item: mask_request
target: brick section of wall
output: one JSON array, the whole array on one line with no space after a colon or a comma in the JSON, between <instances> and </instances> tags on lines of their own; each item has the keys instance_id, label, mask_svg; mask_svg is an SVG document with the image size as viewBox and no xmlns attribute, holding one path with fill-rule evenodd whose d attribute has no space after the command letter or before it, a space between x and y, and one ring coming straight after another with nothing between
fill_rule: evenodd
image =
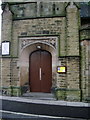
<instances>
[{"instance_id":1,"label":"brick section of wall","mask_svg":"<svg viewBox=\"0 0 90 120\"><path fill-rule=\"evenodd\" d=\"M13 86L17 87L16 86L18 87L19 85L20 87L19 82L19 77L18 73L19 75L19 70L17 66L17 61L18 59L13 58L15 59L11 58L7 58L3 57L5 58L1 58L1 82L2 94L7 95L12 95L13 93L12 94ZM15 88L16 92L16 94L19 94L20 93L19 89L21 88Z\"/></svg>"},{"instance_id":2,"label":"brick section of wall","mask_svg":"<svg viewBox=\"0 0 90 120\"><path fill-rule=\"evenodd\" d=\"M67 71L66 74L57 74L57 78L58 78L57 82L57 86L60 88L77 89L75 90L79 89L80 85L79 87L80 83L80 65L79 67L80 63L80 58L78 57L65 57L63 58L59 58L59 59L61 62L61 66L66 66L67 67Z\"/></svg>"},{"instance_id":3,"label":"brick section of wall","mask_svg":"<svg viewBox=\"0 0 90 120\"><path fill-rule=\"evenodd\" d=\"M79 61L80 63L79 57L70 57L72 58L67 58L67 79L66 77L67 83L67 87L70 89L79 89L80 81L80 68L79 64L80 66Z\"/></svg>"},{"instance_id":4,"label":"brick section of wall","mask_svg":"<svg viewBox=\"0 0 90 120\"><path fill-rule=\"evenodd\" d=\"M1 76L2 80L2 86L5 87L9 87L10 86L11 76L11 59L9 58L2 58L1 63L1 70L2 78Z\"/></svg>"},{"instance_id":5,"label":"brick section of wall","mask_svg":"<svg viewBox=\"0 0 90 120\"><path fill-rule=\"evenodd\" d=\"M58 74L57 72L57 87L60 88L66 88L67 87L66 74ZM61 66L66 66L66 58L65 57L63 58L59 58L59 60L61 63L60 67Z\"/></svg>"},{"instance_id":6,"label":"brick section of wall","mask_svg":"<svg viewBox=\"0 0 90 120\"><path fill-rule=\"evenodd\" d=\"M60 41L60 56L65 56L66 54L66 49L67 43L66 40L67 40L66 36L67 38L66 33L66 18L63 18L63 23L61 28Z\"/></svg>"},{"instance_id":7,"label":"brick section of wall","mask_svg":"<svg viewBox=\"0 0 90 120\"><path fill-rule=\"evenodd\" d=\"M12 86L15 85L13 86L18 86L19 76L18 77L19 70L17 66L17 60L19 59L6 58L2 58L1 63L1 67L2 81L2 86L7 86L8 87L12 85Z\"/></svg>"},{"instance_id":8,"label":"brick section of wall","mask_svg":"<svg viewBox=\"0 0 90 120\"><path fill-rule=\"evenodd\" d=\"M90 102L90 94L89 89L90 83L89 78L90 80L90 70L89 72L90 67L89 69L90 63L90 56L89 58L90 50L90 41L86 40L85 40L81 42L81 73L82 85L82 89L83 101L87 100L88 101L89 100Z\"/></svg>"},{"instance_id":9,"label":"brick section of wall","mask_svg":"<svg viewBox=\"0 0 90 120\"><path fill-rule=\"evenodd\" d=\"M12 14L10 10L9 9L8 3L2 15L2 22L3 20L2 25L2 41L11 41L12 31Z\"/></svg>"},{"instance_id":10,"label":"brick section of wall","mask_svg":"<svg viewBox=\"0 0 90 120\"><path fill-rule=\"evenodd\" d=\"M67 55L71 56L69 55L73 56L75 55L78 56L79 54L79 16L78 9L75 5L71 5L69 6L68 6L66 10L67 10Z\"/></svg>"},{"instance_id":11,"label":"brick section of wall","mask_svg":"<svg viewBox=\"0 0 90 120\"><path fill-rule=\"evenodd\" d=\"M60 35L60 38L59 38L61 42L60 45L61 46L60 53L64 55L65 55L65 36L64 38L65 34L65 17L59 18L60 17L56 18L58 17L54 18L46 18L34 19L24 20L14 21L13 24L13 43L12 41L13 46L12 48L13 52L13 56L17 56L18 52L17 49L18 51L18 36L24 36L21 34L26 33L27 36L42 35Z\"/></svg>"},{"instance_id":12,"label":"brick section of wall","mask_svg":"<svg viewBox=\"0 0 90 120\"><path fill-rule=\"evenodd\" d=\"M89 23L82 25L81 30L80 28L80 33L81 47L81 73L82 87L81 85L82 89L82 99L83 101L87 101L90 102L90 34Z\"/></svg>"},{"instance_id":13,"label":"brick section of wall","mask_svg":"<svg viewBox=\"0 0 90 120\"><path fill-rule=\"evenodd\" d=\"M11 61L11 73L12 77L11 82L11 86L20 86L19 81L19 69L17 65L18 58L17 60L17 58L13 58Z\"/></svg>"},{"instance_id":14,"label":"brick section of wall","mask_svg":"<svg viewBox=\"0 0 90 120\"><path fill-rule=\"evenodd\" d=\"M13 13L14 13L13 18L14 16L14 19L31 18L39 17L43 17L58 16L65 16L65 4L66 4L68 3L60 2L50 1L46 2L48 1L44 2L46 1L42 2L38 1L39 2L32 2L27 4L27 3L22 4L22 3L17 4L13 5L12 5L13 3L10 4L10 8Z\"/></svg>"},{"instance_id":15,"label":"brick section of wall","mask_svg":"<svg viewBox=\"0 0 90 120\"><path fill-rule=\"evenodd\" d=\"M22 71L20 71L17 65L18 63L18 58L21 54L19 52L19 41L18 37L21 36L38 36L42 35L42 36L46 35L50 35L50 36L54 35L58 35L59 37L60 45L60 49L58 48L60 51L59 50L60 55L59 56L59 61L58 62L58 55L57 58L57 65L60 60L61 64L62 65L67 66L67 73L65 74L57 74L56 86L65 90L60 91L60 94L64 95L63 98L63 99L72 100L80 100L80 80L79 76L80 74L79 67L79 32L78 33L79 26L78 9L75 5L71 5L66 8L66 17L62 17L46 18L29 19L25 20L14 20L12 23L11 20L12 16L9 10L7 10L4 14L3 20L5 24L3 24L3 37L5 34L5 38L2 39L5 40L7 39L12 42L11 43L11 53L12 59L10 58L1 58L3 59L2 66L3 86L10 86L10 85L14 87L16 86L20 86L20 77L19 75L24 73ZM19 91L15 89L13 90L15 94L19 93L15 91ZM6 29L5 30L5 25L9 27ZM72 99L70 95L70 94L72 94ZM5 20L6 16L8 18ZM12 29L12 33L11 35L11 31ZM12 40L11 40L11 36L12 36ZM61 57L60 56L64 56L65 57ZM74 57L72 57L70 56L74 56ZM57 49L56 52L58 51ZM78 57L75 57L76 56L78 56ZM21 72L22 72L22 73L18 73ZM72 91L70 90L73 89ZM59 92L58 94L59 97ZM5 72L4 70L5 68ZM69 92L68 90L69 88Z\"/></svg>"},{"instance_id":16,"label":"brick section of wall","mask_svg":"<svg viewBox=\"0 0 90 120\"><path fill-rule=\"evenodd\" d=\"M81 40L90 39L90 30L89 25L83 25L80 31L80 38Z\"/></svg>"},{"instance_id":17,"label":"brick section of wall","mask_svg":"<svg viewBox=\"0 0 90 120\"><path fill-rule=\"evenodd\" d=\"M61 66L65 66L67 67L67 71L66 74L57 74L57 85L58 89L56 91L56 95L57 99L63 100L64 98L64 100L75 101L80 101L81 94L80 85L81 87L80 74L80 65L79 67L80 63L80 57L72 57L68 56L70 57L62 57L58 59L61 61Z\"/></svg>"},{"instance_id":18,"label":"brick section of wall","mask_svg":"<svg viewBox=\"0 0 90 120\"><path fill-rule=\"evenodd\" d=\"M1 62L2 60L0 55L0 88L1 86L1 81L2 83L1 79L2 75L1 77Z\"/></svg>"}]
</instances>

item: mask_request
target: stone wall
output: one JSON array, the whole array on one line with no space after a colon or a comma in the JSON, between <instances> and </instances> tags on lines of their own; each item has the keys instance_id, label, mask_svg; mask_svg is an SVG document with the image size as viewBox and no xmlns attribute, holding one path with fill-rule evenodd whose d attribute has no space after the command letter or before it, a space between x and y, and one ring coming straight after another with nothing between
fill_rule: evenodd
<instances>
[{"instance_id":1,"label":"stone wall","mask_svg":"<svg viewBox=\"0 0 90 120\"><path fill-rule=\"evenodd\" d=\"M22 55L22 50L20 52L20 38L46 37L50 37L54 36L58 38L57 43L57 47L54 46L55 50L54 55L56 54L56 64L54 61L54 67L59 66L66 66L67 70L66 74L59 74L55 71L56 77L55 86L53 87L57 87L56 91L56 95L57 99L64 100L76 101L80 101L81 97L81 91L83 91L83 95L85 99L88 93L87 89L83 89L86 85L88 89L88 85L89 81L86 82L86 78L88 81L88 75L87 78L84 74L84 69L87 69L88 63L88 56L86 48L84 48L84 46L81 48L82 52L81 54L83 54L87 56L82 56L82 68L80 66L81 62L79 61L81 60L80 55L80 46L79 35L80 19L78 7L74 4L67 4L66 8L65 9L65 4L61 5L56 3L49 4L51 3L37 3L37 7L36 7L36 3L32 6L28 4L24 4L10 5L10 7L6 6L6 7L3 13L2 40L2 41L6 41L6 39L11 42L10 51L10 56L7 57L3 56L2 59L2 76L3 86L11 87L11 94L13 90L13 95L19 95L21 84L22 86L20 75L22 74L23 76L23 73L19 64L20 62L20 58ZM25 53L28 54L30 49L31 52L34 46L33 47L29 49L29 47ZM19 11L18 15L13 12L17 11L18 11L19 7L21 11ZM32 7L34 8L31 12L29 17L29 11ZM33 16L34 11L35 13L36 8L37 8L37 13ZM52 49L47 44L48 49L46 48L48 50ZM25 69L25 72L29 66L30 65L26 64L27 65L28 65ZM82 69L81 72L82 70L82 75L80 75L80 69ZM40 14L40 9L43 9L41 13ZM23 13L22 10L26 10L27 12L23 11ZM9 26L6 28L5 30L5 26ZM25 41L25 45L26 43L28 41ZM27 9L23 9L23 7L25 8ZM12 12L15 14L10 13ZM4 70L5 68L6 72ZM22 81L25 82L25 80ZM85 63L86 60L86 65Z\"/></svg>"},{"instance_id":2,"label":"stone wall","mask_svg":"<svg viewBox=\"0 0 90 120\"><path fill-rule=\"evenodd\" d=\"M80 87L81 82L80 79L80 65L79 67L80 63L80 57L74 57L70 56L72 57L63 57L61 58L60 56L59 61L61 62L61 66L66 66L66 74L56 74L58 75L57 80L57 88L58 86L57 93L57 97L58 95L57 99L62 99L69 100L74 101L72 100L76 101L80 101L80 96L81 92Z\"/></svg>"},{"instance_id":3,"label":"stone wall","mask_svg":"<svg viewBox=\"0 0 90 120\"><path fill-rule=\"evenodd\" d=\"M90 77L90 38L89 34L90 36L90 31L88 27L89 27L89 23L88 25L83 25L80 32L81 47L81 73L82 87L82 97L83 101L90 101L90 91L89 93L90 89L89 91L90 85L90 79L89 81Z\"/></svg>"},{"instance_id":4,"label":"stone wall","mask_svg":"<svg viewBox=\"0 0 90 120\"><path fill-rule=\"evenodd\" d=\"M64 44L65 48L64 46L64 51L66 53L62 54L62 49L60 49L60 57L59 55L60 65L62 66L66 66L67 68L67 73L65 74L56 75L58 76L57 78L58 80L57 85L59 89L57 89L57 97L58 95L57 99L62 99L74 101L80 101L81 95L81 87L80 70L80 56L79 39L79 32L80 22L78 9L75 5L71 4L66 8L66 31L63 31L66 33L64 37L65 41L66 42L62 41L62 43L64 43L61 45L60 43L60 47L63 48L63 44ZM66 36L66 40L65 38Z\"/></svg>"},{"instance_id":5,"label":"stone wall","mask_svg":"<svg viewBox=\"0 0 90 120\"><path fill-rule=\"evenodd\" d=\"M13 15L14 19L30 18L43 17L48 17L52 16L50 17L55 16L65 16L65 5L68 3L60 2L43 2L37 1L39 2L33 2L29 3L25 2L23 5L23 3L19 3L15 4L16 3L10 3L10 10L13 12L14 16Z\"/></svg>"},{"instance_id":6,"label":"stone wall","mask_svg":"<svg viewBox=\"0 0 90 120\"><path fill-rule=\"evenodd\" d=\"M11 68L11 59L9 58L5 58L4 60L4 57L1 61L1 67L2 81L2 86L3 86L7 87L5 86L9 87L10 86L11 76L11 70L10 72Z\"/></svg>"},{"instance_id":7,"label":"stone wall","mask_svg":"<svg viewBox=\"0 0 90 120\"><path fill-rule=\"evenodd\" d=\"M62 55L65 51L62 49L65 49L65 45L62 43L65 42L65 37L64 39L65 33L65 17L60 18L54 17L56 18L43 18L33 19L25 20L13 21L13 42L12 40L13 44L12 42L13 46L13 56L17 56L18 50L18 36L32 36L30 37L35 36L46 36L44 35L51 36L56 35L60 36L59 39L61 42L61 47L62 45L61 49L63 50L61 51ZM25 33L26 33L26 35L22 35Z\"/></svg>"},{"instance_id":8,"label":"stone wall","mask_svg":"<svg viewBox=\"0 0 90 120\"><path fill-rule=\"evenodd\" d=\"M2 94L9 95L9 93L11 93L9 90L10 85L11 81L11 60L12 59L8 58L3 59L2 57L1 62L1 84Z\"/></svg>"},{"instance_id":9,"label":"stone wall","mask_svg":"<svg viewBox=\"0 0 90 120\"><path fill-rule=\"evenodd\" d=\"M18 87L20 86L19 83L19 74L18 76L19 71L17 65L17 59L13 58L15 59L11 58L7 58L5 57L1 59L1 79L2 81L1 82L2 94L9 95L13 94L10 92L12 92L11 87L15 86ZM16 92L15 95L17 95ZM15 88L17 89L19 88Z\"/></svg>"},{"instance_id":10,"label":"stone wall","mask_svg":"<svg viewBox=\"0 0 90 120\"><path fill-rule=\"evenodd\" d=\"M5 10L3 11L2 18L2 32L1 30L2 35L1 38L2 36L2 41L10 41L11 43L12 30L12 14L10 10L9 11L9 6L7 3Z\"/></svg>"},{"instance_id":11,"label":"stone wall","mask_svg":"<svg viewBox=\"0 0 90 120\"><path fill-rule=\"evenodd\" d=\"M66 16L67 22L67 55L70 56L79 56L79 23L80 25L79 20L79 16L80 18L79 14L78 9L75 5L72 4L66 8L67 10L66 14L68 15Z\"/></svg>"}]
</instances>

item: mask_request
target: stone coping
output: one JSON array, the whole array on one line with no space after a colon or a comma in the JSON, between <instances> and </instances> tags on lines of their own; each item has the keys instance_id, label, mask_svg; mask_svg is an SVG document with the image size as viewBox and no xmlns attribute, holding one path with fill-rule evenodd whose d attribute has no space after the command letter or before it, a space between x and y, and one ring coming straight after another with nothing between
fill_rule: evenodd
<instances>
[{"instance_id":1,"label":"stone coping","mask_svg":"<svg viewBox=\"0 0 90 120\"><path fill-rule=\"evenodd\" d=\"M78 102L72 102L57 100L59 101L55 100L51 100L53 101L47 100L41 100L31 99L19 97L15 97L5 96L0 96L0 99L5 100L15 101L20 102L33 103L39 104L43 104L56 105L70 106L79 107L90 107L90 103Z\"/></svg>"}]
</instances>

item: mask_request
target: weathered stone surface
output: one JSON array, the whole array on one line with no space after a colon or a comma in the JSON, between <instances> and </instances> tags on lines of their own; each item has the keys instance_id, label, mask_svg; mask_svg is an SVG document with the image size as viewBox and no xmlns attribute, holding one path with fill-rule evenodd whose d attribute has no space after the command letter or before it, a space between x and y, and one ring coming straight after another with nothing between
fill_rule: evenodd
<instances>
[{"instance_id":1,"label":"weathered stone surface","mask_svg":"<svg viewBox=\"0 0 90 120\"><path fill-rule=\"evenodd\" d=\"M36 2L21 4L23 3L19 4L21 3L17 4L13 3L10 4L10 8L13 13L14 20L15 19L30 18L40 17L44 17L57 16L65 16L65 3L63 2L42 2L38 1L40 2Z\"/></svg>"},{"instance_id":2,"label":"weathered stone surface","mask_svg":"<svg viewBox=\"0 0 90 120\"><path fill-rule=\"evenodd\" d=\"M83 100L85 101L87 98L87 101L90 101L90 94L89 90L90 86L89 88L90 84L89 80L90 78L90 49L89 51L90 45L90 41L86 40L83 40L81 43L81 72L82 86Z\"/></svg>"},{"instance_id":3,"label":"weathered stone surface","mask_svg":"<svg viewBox=\"0 0 90 120\"><path fill-rule=\"evenodd\" d=\"M79 27L79 14L77 9L79 9L74 5L70 5L70 7L67 7L67 55L74 56L79 56L79 31L78 33Z\"/></svg>"},{"instance_id":4,"label":"weathered stone surface","mask_svg":"<svg viewBox=\"0 0 90 120\"><path fill-rule=\"evenodd\" d=\"M47 2L40 2L42 3L37 2L39 3L11 4L11 2L9 7L8 4L7 4L3 12L2 19L3 22L2 27L2 42L5 41L10 41L10 55L8 56L3 56L0 58L1 62L1 79L2 83L3 93L7 95L13 95L18 96L24 92L30 92L29 79L29 56L33 51L37 50L36 46L39 45L43 48L42 49L50 52L52 56L52 88L57 88L56 92L56 96L58 100L59 99L71 101L79 101L82 99L84 101L90 98L89 86L90 84L89 80L90 76L89 72L90 70L90 58L89 60L90 54L90 44L89 40L90 36L88 35L89 31L85 29L81 30L79 35L80 24L80 20L79 11L78 7L74 4L67 4L66 8L65 10L65 5L64 3L54 2L51 3ZM67 70L66 73L62 74L58 74L57 71L57 66L66 66Z\"/></svg>"}]
</instances>

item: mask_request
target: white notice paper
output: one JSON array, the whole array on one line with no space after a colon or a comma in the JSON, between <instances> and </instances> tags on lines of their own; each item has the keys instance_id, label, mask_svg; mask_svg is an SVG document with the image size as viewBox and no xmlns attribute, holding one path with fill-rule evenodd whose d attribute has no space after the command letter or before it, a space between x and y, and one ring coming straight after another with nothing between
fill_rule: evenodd
<instances>
[{"instance_id":1,"label":"white notice paper","mask_svg":"<svg viewBox=\"0 0 90 120\"><path fill-rule=\"evenodd\" d=\"M9 42L3 42L2 45L2 55L9 55Z\"/></svg>"}]
</instances>

